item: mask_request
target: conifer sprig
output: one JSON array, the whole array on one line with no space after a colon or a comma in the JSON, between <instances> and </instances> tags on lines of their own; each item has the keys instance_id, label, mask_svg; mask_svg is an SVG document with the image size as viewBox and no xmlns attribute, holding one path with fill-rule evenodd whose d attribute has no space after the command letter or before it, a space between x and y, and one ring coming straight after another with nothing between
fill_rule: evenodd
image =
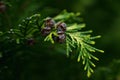
<instances>
[{"instance_id":1,"label":"conifer sprig","mask_svg":"<svg viewBox=\"0 0 120 80\"><path fill-rule=\"evenodd\" d=\"M98 61L99 59L93 55L93 53L98 52L104 53L104 51L96 48L91 45L94 45L95 43L94 39L100 38L102 36L93 36L93 38L90 34L92 33L92 30L85 31L81 31L83 30L81 29L85 27L85 24L83 23L77 23L74 21L79 20L81 19L78 19L80 14L76 13L77 14L73 13L68 13L67 11L63 11L63 12L54 18L54 20L61 21L62 21L66 22L67 26L66 33L66 55L69 56L72 51L73 48L77 50L76 52L79 52L75 54L79 54L78 55L77 61L80 62L82 59L82 63L84 66L84 70L88 71L87 72L87 76L90 77L91 73L93 73L94 72L92 68L92 67L96 67L96 65L92 62L92 58L93 59ZM49 40L53 43L54 40L52 39L47 39ZM49 38L47 37L51 38L53 38L49 36L51 35L49 35L45 38ZM46 42L46 39L45 40Z\"/></svg>"},{"instance_id":2,"label":"conifer sprig","mask_svg":"<svg viewBox=\"0 0 120 80\"><path fill-rule=\"evenodd\" d=\"M40 18L40 14L36 14L25 19L18 25L18 28L14 29L10 29L10 30L6 32L1 32L0 30L0 37L4 37L5 39L9 37L10 38L6 40L11 40L16 42L18 44L24 44L24 40L28 40L28 43L33 46L34 40L33 38L35 33L40 32L41 32L42 35L36 36L39 37L44 36L44 41L49 41L53 44L55 44L55 42L57 42L65 44L66 50L66 55L69 57L71 53L72 55L73 49L76 49L76 55L78 55L77 57L77 61L82 63L84 65L84 69L87 73L87 76L90 77L91 73L93 73L94 72L93 67L97 66L93 63L93 59L94 60L98 61L99 59L92 53L99 52L104 53L104 51L96 48L92 46L95 44L94 38L95 39L102 37L100 36L91 36L92 30L85 31L81 31L83 30L81 29L85 27L85 24L83 22L81 16L80 18L80 13L69 13L65 10L57 16L53 18L39 19ZM44 21L44 20L46 20L45 24ZM41 26L41 30L40 28ZM0 41L2 41L1 39ZM4 39L3 40L4 42Z\"/></svg>"}]
</instances>

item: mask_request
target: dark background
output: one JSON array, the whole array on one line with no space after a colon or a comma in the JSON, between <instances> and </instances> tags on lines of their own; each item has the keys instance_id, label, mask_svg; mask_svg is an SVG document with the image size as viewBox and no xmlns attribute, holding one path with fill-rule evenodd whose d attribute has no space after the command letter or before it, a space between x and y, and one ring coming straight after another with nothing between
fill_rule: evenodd
<instances>
[{"instance_id":1,"label":"dark background","mask_svg":"<svg viewBox=\"0 0 120 80\"><path fill-rule=\"evenodd\" d=\"M96 40L97 43L95 47L102 49L106 52L104 53L96 53L96 56L101 60L98 62L96 62L97 66L98 67L94 68L95 72L91 77L92 78L87 78L86 75L85 71L83 70L83 66L75 60L73 59L67 58L64 54L60 54L62 53L62 51L51 49L51 46L48 45L44 47L41 47L41 45L37 45L33 47L27 48L29 47L24 47L20 49L19 50L14 47L16 45L12 44L12 49L13 50L3 53L2 54L0 61L0 80L120 80L120 0L4 0L6 4L6 10L4 13L0 13L0 31L5 31L16 27L20 21L26 17L36 13L40 13L43 17L51 16L52 17L56 15L65 9L70 12L81 12L82 18L83 18L85 23L86 23L86 30L92 29L93 31L93 35L102 35L101 39ZM7 47L2 49L4 50L7 49L11 46L6 44ZM38 44L46 45L44 43L38 42ZM1 42L0 46L2 46Z\"/></svg>"}]
</instances>

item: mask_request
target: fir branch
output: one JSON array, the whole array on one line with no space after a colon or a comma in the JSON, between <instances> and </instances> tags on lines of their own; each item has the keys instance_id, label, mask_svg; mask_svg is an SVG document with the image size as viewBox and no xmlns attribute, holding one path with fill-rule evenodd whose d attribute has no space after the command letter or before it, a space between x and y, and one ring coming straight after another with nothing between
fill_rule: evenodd
<instances>
[{"instance_id":1,"label":"fir branch","mask_svg":"<svg viewBox=\"0 0 120 80\"><path fill-rule=\"evenodd\" d=\"M94 72L92 68L92 67L96 67L96 65L92 62L92 58L93 59L98 61L99 59L92 54L93 53L97 51L98 52L104 53L104 51L96 48L91 45L94 45L95 43L94 39L100 38L102 36L97 36L91 37L92 30L85 31L81 31L83 27L84 29L85 25L84 23L79 24L77 23L69 23L67 24L66 39L66 55L69 56L70 56L70 52L71 53L73 48L74 48L78 51L76 51L78 55L77 61L80 62L82 59L82 63L84 66L84 70L86 70L88 78L89 76L90 78L90 75ZM69 13L65 11L63 11L63 12L58 15L59 16L54 17L54 20L60 21L64 21L66 22L74 17L74 18L78 18L78 15L73 13ZM54 31L52 31L45 39L44 41L51 41L51 43L54 43L54 39L52 39L52 37L53 33L57 33Z\"/></svg>"},{"instance_id":2,"label":"fir branch","mask_svg":"<svg viewBox=\"0 0 120 80\"><path fill-rule=\"evenodd\" d=\"M71 51L72 46L69 45L72 43L74 43L71 45L78 45L74 47L77 48L77 49L79 53L77 61L80 62L81 58L83 62L82 62L85 67L84 66L84 70L88 71L87 72L87 76L90 77L91 73L93 73L93 71L92 67L93 67L97 66L91 61L91 59L98 60L100 60L98 58L92 55L92 52L96 52L97 51L103 53L104 51L91 46L92 43L92 45L96 42L92 41L92 40L96 38L99 38L101 36L91 37L87 34L90 32L91 34L91 31L85 31L81 32L77 32L71 33L66 33L70 36L66 38L69 38L67 39L66 39L66 43L67 47L66 45L67 51L67 55L69 55L72 50Z\"/></svg>"},{"instance_id":3,"label":"fir branch","mask_svg":"<svg viewBox=\"0 0 120 80\"><path fill-rule=\"evenodd\" d=\"M47 25L42 22L44 21L44 19L40 21L39 20L40 14L36 14L27 18L20 24L19 25L19 29L12 29L6 33L14 33L14 35L12 35L15 39L17 44L19 44L21 42L20 39L23 38L25 39L31 37L35 32L39 31L40 24L41 25L41 29L47 29L45 30L50 32L48 33L47 31L47 35L45 35L44 41L49 41L53 44L55 44L55 41L60 38L63 39L59 42L63 42L65 38L65 40L66 50L66 54L69 58L71 51L72 53L73 49L76 49L76 54L78 54L77 59L78 62L82 61L83 66L84 64L84 69L87 73L87 76L90 77L90 75L94 72L92 68L97 66L92 62L92 59L98 61L99 59L91 53L99 52L104 53L104 51L96 48L92 46L95 44L94 38L95 39L102 37L100 36L91 36L92 30L85 31L81 31L83 30L81 29L85 27L85 24L83 23L70 22L66 23L68 22L66 21L73 20L76 18L80 18L78 16L81 14L77 13L69 13L66 11L64 11L57 16L53 18L55 20L59 22L56 24L51 18L47 21L45 22L49 22L47 24ZM67 25L67 30L64 23L62 27L64 31L60 33L56 32L60 30L58 27L60 24L60 23L63 22L64 20ZM0 36L4 33L0 32ZM44 28L46 27L50 27L48 29ZM51 21L51 23L49 23L50 19ZM51 27L51 24L55 24L53 25ZM42 24L43 23L43 26ZM58 24L59 23L59 25Z\"/></svg>"}]
</instances>

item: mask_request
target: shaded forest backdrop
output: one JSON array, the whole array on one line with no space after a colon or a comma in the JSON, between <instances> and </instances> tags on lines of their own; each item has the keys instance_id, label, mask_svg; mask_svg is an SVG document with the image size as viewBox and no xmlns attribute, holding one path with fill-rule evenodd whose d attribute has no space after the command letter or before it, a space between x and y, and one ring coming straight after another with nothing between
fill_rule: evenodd
<instances>
[{"instance_id":1,"label":"shaded forest backdrop","mask_svg":"<svg viewBox=\"0 0 120 80\"><path fill-rule=\"evenodd\" d=\"M59 48L55 50L51 50L51 46L50 48L48 44L44 47L41 47L41 45L37 45L32 47L24 47L19 50L16 49L14 44L8 45L6 44L5 49L3 46L1 50L7 51L5 52L0 51L0 80L120 80L120 0L2 0L6 3L6 7L5 11L0 13L0 31L5 31L15 27L19 24L21 20L36 13L40 13L43 17L51 16L52 17L58 14L63 10L65 9L70 12L80 12L84 22L86 23L86 27L85 30L93 29L92 30L94 35L102 35L101 39L96 40L97 43L95 47L102 49L106 52L105 53L97 54L99 53L94 54L101 60L98 62L96 62L97 66L98 67L94 68L95 72L90 78L87 78L85 73L83 69L83 66L75 60L66 57L65 54L60 54L64 51L59 50ZM37 43L41 44L46 45L43 43L39 42ZM0 49L2 45L2 43L1 42L0 45ZM6 50L10 48L11 46L11 50Z\"/></svg>"}]
</instances>

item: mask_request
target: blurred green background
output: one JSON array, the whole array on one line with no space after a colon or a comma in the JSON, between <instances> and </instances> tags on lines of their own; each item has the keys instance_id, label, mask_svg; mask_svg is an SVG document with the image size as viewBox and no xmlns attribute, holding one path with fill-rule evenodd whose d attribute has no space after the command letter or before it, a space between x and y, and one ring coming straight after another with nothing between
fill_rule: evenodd
<instances>
[{"instance_id":1,"label":"blurred green background","mask_svg":"<svg viewBox=\"0 0 120 80\"><path fill-rule=\"evenodd\" d=\"M54 51L54 50L51 46L41 47L41 45L36 45L37 47L38 48L34 47L27 48L29 47L22 47L24 48L17 50L14 46L16 45L12 44L12 46L12 51L8 50L8 49L11 45L6 45L4 49L4 47L0 50L5 50L3 56L0 60L0 80L120 80L120 0L3 0L6 4L6 10L4 13L0 13L0 31L5 31L15 27L20 21L26 17L36 13L40 13L43 17L51 16L52 17L58 14L63 10L65 9L70 12L81 12L81 16L86 24L86 30L92 29L93 31L93 35L102 35L101 39L96 40L97 43L95 47L99 48L104 50L106 52L104 54L98 53L94 54L101 60L98 62L96 62L97 66L98 67L94 68L95 72L90 78L87 78L85 72L81 63L76 62L76 60L68 58L63 54L59 54L63 52L58 49ZM46 45L43 43L39 42L39 44ZM19 51L24 49L24 52ZM2 46L1 42L0 46Z\"/></svg>"}]
</instances>

